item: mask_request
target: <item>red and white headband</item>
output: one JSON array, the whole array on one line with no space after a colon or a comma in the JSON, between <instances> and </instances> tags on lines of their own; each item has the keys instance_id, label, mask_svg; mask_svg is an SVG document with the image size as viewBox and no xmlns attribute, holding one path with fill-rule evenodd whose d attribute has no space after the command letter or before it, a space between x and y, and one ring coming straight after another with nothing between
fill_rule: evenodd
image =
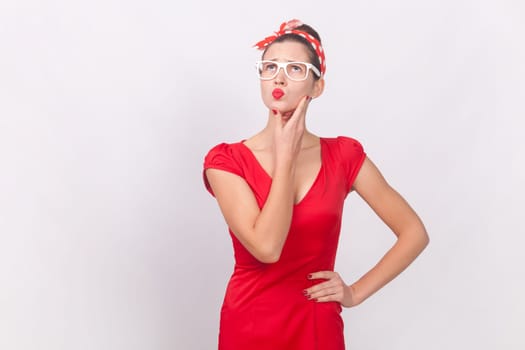
<instances>
[{"instance_id":1,"label":"red and white headband","mask_svg":"<svg viewBox=\"0 0 525 350\"><path fill-rule=\"evenodd\" d=\"M258 50L263 50L279 37L288 34L295 34L300 36L304 38L311 44L315 51L319 59L321 75L324 75L326 69L325 54L320 42L314 37L308 33L300 30L294 29L304 24L299 20L293 19L287 22L283 22L280 26L279 31L274 32L275 34L267 37L254 45Z\"/></svg>"}]
</instances>

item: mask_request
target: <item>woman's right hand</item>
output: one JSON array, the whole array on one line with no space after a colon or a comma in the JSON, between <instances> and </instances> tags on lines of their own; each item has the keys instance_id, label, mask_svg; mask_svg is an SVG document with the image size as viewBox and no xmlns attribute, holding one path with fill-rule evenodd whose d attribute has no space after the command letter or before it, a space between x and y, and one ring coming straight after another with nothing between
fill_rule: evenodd
<instances>
[{"instance_id":1,"label":"woman's right hand","mask_svg":"<svg viewBox=\"0 0 525 350\"><path fill-rule=\"evenodd\" d=\"M300 101L297 107L291 115L283 115L280 111L276 110L272 111L277 119L274 130L274 152L275 166L278 167L285 164L292 165L296 159L299 153L305 129L305 118L308 105L311 99L309 96L304 96Z\"/></svg>"},{"instance_id":2,"label":"woman's right hand","mask_svg":"<svg viewBox=\"0 0 525 350\"><path fill-rule=\"evenodd\" d=\"M242 177L217 169L208 169L206 174L227 223L231 230L247 250L258 260L264 263L272 263L279 260L291 223L294 200L294 181L295 163L300 150L305 128L305 115L310 98L304 97L291 115L285 114L275 111L273 150L274 154L274 164L271 187L267 198L262 208L258 205L252 189Z\"/></svg>"}]
</instances>

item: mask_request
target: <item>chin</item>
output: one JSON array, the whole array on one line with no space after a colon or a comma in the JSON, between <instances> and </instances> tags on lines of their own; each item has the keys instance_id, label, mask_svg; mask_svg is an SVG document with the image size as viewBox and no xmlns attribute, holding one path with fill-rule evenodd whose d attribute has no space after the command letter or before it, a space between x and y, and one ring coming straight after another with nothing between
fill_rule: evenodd
<instances>
[{"instance_id":1,"label":"chin","mask_svg":"<svg viewBox=\"0 0 525 350\"><path fill-rule=\"evenodd\" d=\"M283 116L287 114L292 115L295 110L295 106L291 106L289 102L279 101L272 98L269 102L265 104L269 110L279 110Z\"/></svg>"},{"instance_id":2,"label":"chin","mask_svg":"<svg viewBox=\"0 0 525 350\"><path fill-rule=\"evenodd\" d=\"M292 116L295 111L296 110L290 110L292 111L283 112L281 113L283 117L284 117L288 118Z\"/></svg>"}]
</instances>

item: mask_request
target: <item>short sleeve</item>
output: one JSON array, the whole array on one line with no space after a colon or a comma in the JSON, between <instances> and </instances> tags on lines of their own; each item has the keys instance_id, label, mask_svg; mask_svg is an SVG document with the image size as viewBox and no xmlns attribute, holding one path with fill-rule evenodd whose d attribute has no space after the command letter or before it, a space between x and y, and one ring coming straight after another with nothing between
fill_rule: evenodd
<instances>
[{"instance_id":1,"label":"short sleeve","mask_svg":"<svg viewBox=\"0 0 525 350\"><path fill-rule=\"evenodd\" d=\"M345 172L346 182L346 188L348 193L352 188L353 184L366 157L363 147L360 142L352 138L341 136L337 138L342 159L342 161Z\"/></svg>"},{"instance_id":2,"label":"short sleeve","mask_svg":"<svg viewBox=\"0 0 525 350\"><path fill-rule=\"evenodd\" d=\"M203 170L203 178L206 189L210 192L210 194L214 195L213 191L208 181L205 171L211 168L226 171L242 177L243 176L243 172L242 168L236 160L234 156L232 146L226 143L221 143L212 148L207 154L204 159Z\"/></svg>"}]
</instances>

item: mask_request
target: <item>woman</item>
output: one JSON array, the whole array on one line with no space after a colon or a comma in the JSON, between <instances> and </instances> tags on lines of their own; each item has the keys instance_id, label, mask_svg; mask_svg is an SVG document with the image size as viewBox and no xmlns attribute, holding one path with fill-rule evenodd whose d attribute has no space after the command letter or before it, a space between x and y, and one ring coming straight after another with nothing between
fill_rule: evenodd
<instances>
[{"instance_id":1,"label":"woman","mask_svg":"<svg viewBox=\"0 0 525 350\"><path fill-rule=\"evenodd\" d=\"M315 30L297 20L281 24L280 30L255 45L265 51L257 65L263 103L268 109L268 120L264 130L241 142L217 145L209 151L204 162L204 180L207 188L216 198L229 229L235 253L235 267L227 288L221 312L219 349L302 349L344 350L343 324L340 307L352 307L361 303L403 271L420 253L428 243L428 237L423 224L408 204L385 180L378 169L366 155L360 143L350 137L320 138L306 129L305 119L310 101L322 94L324 87L325 60L320 38ZM340 229L344 199L352 190L356 191L391 229L397 237L397 241L378 263L358 280L349 285L333 270Z\"/></svg>"}]
</instances>

